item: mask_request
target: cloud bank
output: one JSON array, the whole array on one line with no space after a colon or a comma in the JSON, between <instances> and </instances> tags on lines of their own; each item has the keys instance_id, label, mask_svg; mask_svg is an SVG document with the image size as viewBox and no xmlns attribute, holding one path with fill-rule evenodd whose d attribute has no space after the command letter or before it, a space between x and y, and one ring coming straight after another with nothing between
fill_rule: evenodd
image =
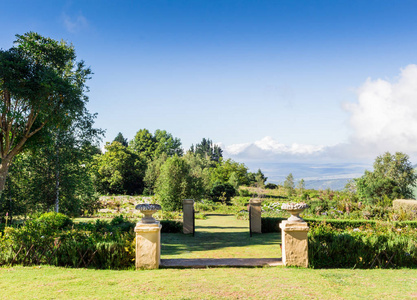
<instances>
[{"instance_id":1,"label":"cloud bank","mask_svg":"<svg viewBox=\"0 0 417 300\"><path fill-rule=\"evenodd\" d=\"M357 90L357 101L352 103L345 103L341 106L349 113L348 123L352 131L349 142L332 146L326 145L313 145L293 144L289 146L282 144L268 136L260 140L251 143L222 146L225 151L225 156L247 160L271 161L290 160L321 160L325 161L340 160L373 160L376 156L388 151L393 152L400 151L409 154L412 158L417 156L417 65L409 65L403 69L395 80L369 79Z\"/></svg>"}]
</instances>

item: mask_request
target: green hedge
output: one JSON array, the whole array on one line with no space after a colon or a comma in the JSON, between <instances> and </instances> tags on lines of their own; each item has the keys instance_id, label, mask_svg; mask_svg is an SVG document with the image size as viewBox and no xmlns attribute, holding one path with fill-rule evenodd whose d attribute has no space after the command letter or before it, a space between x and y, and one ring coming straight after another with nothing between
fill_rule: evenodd
<instances>
[{"instance_id":1,"label":"green hedge","mask_svg":"<svg viewBox=\"0 0 417 300\"><path fill-rule=\"evenodd\" d=\"M398 228L403 228L408 227L413 228L417 228L417 221L403 221L385 222L373 220L360 220L338 219L322 219L304 218L310 227L314 227L319 225L323 223L331 225L333 228L340 229L354 228L365 227L374 227L378 225L387 226L392 226ZM265 233L276 232L280 232L279 224L286 218L270 217L266 218L262 218L262 232Z\"/></svg>"},{"instance_id":2,"label":"green hedge","mask_svg":"<svg viewBox=\"0 0 417 300\"><path fill-rule=\"evenodd\" d=\"M393 227L389 228L378 228L374 230L346 230L336 229L328 224L322 224L311 229L308 235L309 259L309 266L313 268L401 268L405 267L410 268L417 268L417 231L414 229L402 230Z\"/></svg>"},{"instance_id":3,"label":"green hedge","mask_svg":"<svg viewBox=\"0 0 417 300\"><path fill-rule=\"evenodd\" d=\"M162 226L161 232L164 233L182 233L183 231L183 224L181 221L169 220L160 220L160 223Z\"/></svg>"},{"instance_id":4,"label":"green hedge","mask_svg":"<svg viewBox=\"0 0 417 300\"><path fill-rule=\"evenodd\" d=\"M73 267L85 267L101 269L121 269L134 268L135 252L135 237L134 228L136 224L120 216L114 218L109 222L98 220L93 223L86 223L72 224L65 216L57 214L47 214L37 219L28 221L18 228L7 227L0 235L0 265L12 265L16 264L29 265L49 264L58 266ZM162 220L162 233L169 233L182 232L182 222L169 220Z\"/></svg>"}]
</instances>

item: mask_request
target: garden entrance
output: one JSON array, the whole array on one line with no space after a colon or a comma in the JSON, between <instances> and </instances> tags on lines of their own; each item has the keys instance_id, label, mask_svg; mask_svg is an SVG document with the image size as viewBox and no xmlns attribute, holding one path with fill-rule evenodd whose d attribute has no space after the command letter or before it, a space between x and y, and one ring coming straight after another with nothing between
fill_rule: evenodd
<instances>
[{"instance_id":1,"label":"garden entrance","mask_svg":"<svg viewBox=\"0 0 417 300\"><path fill-rule=\"evenodd\" d=\"M238 220L234 215L208 214L205 219L195 219L195 234L169 233L162 233L161 238L162 247L161 254L161 267L182 267L233 266L248 266L281 265L281 253L280 249L281 237L280 233L254 234L251 238L249 234L248 220Z\"/></svg>"}]
</instances>

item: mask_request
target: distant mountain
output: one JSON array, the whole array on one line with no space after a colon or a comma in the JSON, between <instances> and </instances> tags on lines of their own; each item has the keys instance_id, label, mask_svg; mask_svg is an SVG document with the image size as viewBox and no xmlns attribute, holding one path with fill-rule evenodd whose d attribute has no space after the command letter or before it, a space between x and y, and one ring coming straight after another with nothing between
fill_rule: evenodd
<instances>
[{"instance_id":1,"label":"distant mountain","mask_svg":"<svg viewBox=\"0 0 417 300\"><path fill-rule=\"evenodd\" d=\"M313 189L320 190L318 189L324 190L329 188L332 190L343 190L348 182L350 180L354 178L344 178L342 179L335 179L315 180L309 180L305 181L305 188L308 189Z\"/></svg>"}]
</instances>

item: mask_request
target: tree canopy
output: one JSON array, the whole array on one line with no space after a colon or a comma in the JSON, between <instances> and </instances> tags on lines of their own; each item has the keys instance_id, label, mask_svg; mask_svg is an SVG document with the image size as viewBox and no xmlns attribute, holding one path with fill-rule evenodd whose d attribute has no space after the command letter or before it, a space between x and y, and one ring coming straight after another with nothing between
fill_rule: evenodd
<instances>
[{"instance_id":1,"label":"tree canopy","mask_svg":"<svg viewBox=\"0 0 417 300\"><path fill-rule=\"evenodd\" d=\"M393 154L387 152L384 154L377 157L373 165L373 172L367 171L366 170L364 175L356 180L358 194L360 198L371 202L381 201L385 195L392 200L396 198L412 198L412 187L416 185L417 175L413 168L408 155L400 152Z\"/></svg>"},{"instance_id":2,"label":"tree canopy","mask_svg":"<svg viewBox=\"0 0 417 300\"><path fill-rule=\"evenodd\" d=\"M74 119L87 112L85 105L88 100L86 93L88 89L85 82L90 78L91 69L84 66L84 61L77 62L74 47L63 41L59 42L32 32L21 35L16 35L17 39L14 46L8 50L0 50L0 156L1 160L0 171L0 192L3 191L9 168L14 157L27 147L35 144L42 136L42 129L51 128L67 129Z\"/></svg>"}]
</instances>

